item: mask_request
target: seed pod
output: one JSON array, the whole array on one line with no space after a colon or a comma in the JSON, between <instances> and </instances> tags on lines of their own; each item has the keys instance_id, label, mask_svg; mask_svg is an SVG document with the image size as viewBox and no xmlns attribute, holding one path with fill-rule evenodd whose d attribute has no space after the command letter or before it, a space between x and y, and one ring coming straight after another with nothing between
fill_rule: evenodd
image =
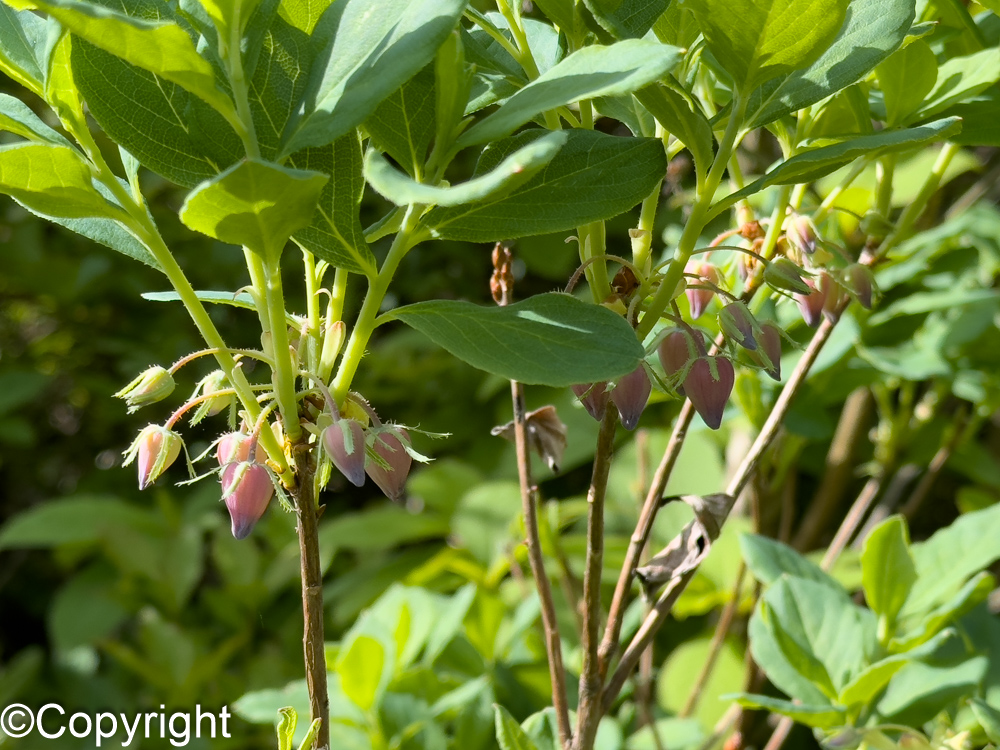
<instances>
[{"instance_id":1,"label":"seed pod","mask_svg":"<svg viewBox=\"0 0 1000 750\"><path fill-rule=\"evenodd\" d=\"M738 300L725 306L719 316L719 324L726 336L750 351L757 349L757 342L755 336L755 329L759 330L755 320L746 305Z\"/></svg>"},{"instance_id":2,"label":"seed pod","mask_svg":"<svg viewBox=\"0 0 1000 750\"><path fill-rule=\"evenodd\" d=\"M132 413L142 407L162 400L171 394L175 387L175 382L171 373L161 366L154 366L145 371L123 388L113 395L124 400L128 407L128 412Z\"/></svg>"},{"instance_id":3,"label":"seed pod","mask_svg":"<svg viewBox=\"0 0 1000 750\"><path fill-rule=\"evenodd\" d=\"M599 422L603 420L609 397L606 381L590 384L589 383L573 385L571 388L589 414Z\"/></svg>"},{"instance_id":4,"label":"seed pod","mask_svg":"<svg viewBox=\"0 0 1000 750\"><path fill-rule=\"evenodd\" d=\"M756 356L758 362L762 364L767 375L776 381L780 381L781 335L779 328L771 322L766 322L761 324L760 344Z\"/></svg>"},{"instance_id":5,"label":"seed pod","mask_svg":"<svg viewBox=\"0 0 1000 750\"><path fill-rule=\"evenodd\" d=\"M362 425L354 419L338 419L323 431L322 440L325 450L339 471L353 484L358 487L363 486L365 479L365 435Z\"/></svg>"},{"instance_id":6,"label":"seed pod","mask_svg":"<svg viewBox=\"0 0 1000 750\"><path fill-rule=\"evenodd\" d=\"M713 357L704 356L695 360L690 369L684 383L685 391L693 406L708 426L713 430L720 427L726 404L734 386L735 376L733 365L729 360L719 356Z\"/></svg>"},{"instance_id":7,"label":"seed pod","mask_svg":"<svg viewBox=\"0 0 1000 750\"><path fill-rule=\"evenodd\" d=\"M139 488L144 489L154 482L179 456L183 443L181 436L163 426L152 424L142 430L126 452L124 466L137 461Z\"/></svg>"},{"instance_id":8,"label":"seed pod","mask_svg":"<svg viewBox=\"0 0 1000 750\"><path fill-rule=\"evenodd\" d=\"M377 433L374 442L374 450L388 464L388 468L384 468L373 461L368 462L365 469L368 475L390 500L397 502L402 500L407 476L411 467L412 459L403 446L400 437L408 441L408 434L405 429L398 428L399 437L391 431Z\"/></svg>"},{"instance_id":9,"label":"seed pod","mask_svg":"<svg viewBox=\"0 0 1000 750\"><path fill-rule=\"evenodd\" d=\"M242 432L231 432L220 438L217 444L216 457L220 466L235 462L247 461L256 441L252 436Z\"/></svg>"},{"instance_id":10,"label":"seed pod","mask_svg":"<svg viewBox=\"0 0 1000 750\"><path fill-rule=\"evenodd\" d=\"M622 425L628 430L633 430L637 425L651 392L651 384L642 363L633 372L621 378L611 392L610 397L618 409Z\"/></svg>"},{"instance_id":11,"label":"seed pod","mask_svg":"<svg viewBox=\"0 0 1000 750\"><path fill-rule=\"evenodd\" d=\"M223 497L231 518L231 528L234 538L241 540L248 536L265 511L274 493L274 485L267 467L259 463L247 461L228 463L222 470L222 481Z\"/></svg>"},{"instance_id":12,"label":"seed pod","mask_svg":"<svg viewBox=\"0 0 1000 750\"><path fill-rule=\"evenodd\" d=\"M701 316L716 293L712 289L700 288L693 288L689 285L685 292L688 298L692 319L696 319ZM698 275L705 281L718 286L720 279L718 270L714 264L696 260L690 260L685 269L686 273ZM691 279L690 283L699 284L697 280Z\"/></svg>"}]
</instances>

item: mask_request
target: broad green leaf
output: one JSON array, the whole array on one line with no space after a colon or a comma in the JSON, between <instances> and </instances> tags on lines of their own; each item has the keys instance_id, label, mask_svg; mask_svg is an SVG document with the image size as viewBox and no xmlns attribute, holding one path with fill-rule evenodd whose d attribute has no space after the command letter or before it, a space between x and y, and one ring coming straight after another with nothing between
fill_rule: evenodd
<instances>
[{"instance_id":1,"label":"broad green leaf","mask_svg":"<svg viewBox=\"0 0 1000 750\"><path fill-rule=\"evenodd\" d=\"M358 635L337 658L336 670L340 677L342 690L353 703L366 712L374 708L386 686L384 676L387 660L386 650L379 641L369 635Z\"/></svg>"},{"instance_id":2,"label":"broad green leaf","mask_svg":"<svg viewBox=\"0 0 1000 750\"><path fill-rule=\"evenodd\" d=\"M656 21L666 11L670 0L584 0L585 5L602 27L618 39L641 38L651 29Z\"/></svg>"},{"instance_id":3,"label":"broad green leaf","mask_svg":"<svg viewBox=\"0 0 1000 750\"><path fill-rule=\"evenodd\" d=\"M679 2L673 2L668 5L667 9L654 24L653 29L655 35L662 42L685 49L689 48L697 39L701 32L694 14L689 6Z\"/></svg>"},{"instance_id":4,"label":"broad green leaf","mask_svg":"<svg viewBox=\"0 0 1000 750\"><path fill-rule=\"evenodd\" d=\"M504 197L463 206L431 209L421 220L437 237L477 242L487 242L574 229L588 222L609 219L635 206L652 191L665 175L666 161L662 143L656 139L618 138L594 131L574 130L567 132L567 142L546 167L525 184ZM512 153L544 133L535 129L492 144L484 150L476 169L476 177L488 173Z\"/></svg>"},{"instance_id":5,"label":"broad green leaf","mask_svg":"<svg viewBox=\"0 0 1000 750\"><path fill-rule=\"evenodd\" d=\"M364 128L370 134L372 144L380 151L387 153L412 176L421 175L428 155L428 148L435 134L436 118L435 74L433 65L428 65L381 103L364 123ZM465 110L463 101L459 115Z\"/></svg>"},{"instance_id":6,"label":"broad green leaf","mask_svg":"<svg viewBox=\"0 0 1000 750\"><path fill-rule=\"evenodd\" d=\"M352 131L326 146L310 148L291 156L289 162L293 167L322 173L330 176L320 195L317 207L310 224L294 233L293 239L316 256L336 267L370 276L377 272L376 263L364 235L359 218L359 211L365 185L362 169L362 152L360 134L356 131Z\"/></svg>"},{"instance_id":7,"label":"broad green leaf","mask_svg":"<svg viewBox=\"0 0 1000 750\"><path fill-rule=\"evenodd\" d=\"M764 710L783 715L805 725L820 728L832 728L844 724L846 720L846 710L829 706L801 704L757 694L741 693L721 696L725 700L734 701L744 707Z\"/></svg>"},{"instance_id":8,"label":"broad green leaf","mask_svg":"<svg viewBox=\"0 0 1000 750\"><path fill-rule=\"evenodd\" d=\"M10 132L29 140L42 141L57 145L72 146L62 135L48 126L38 118L30 108L19 99L5 94L0 94L0 129Z\"/></svg>"},{"instance_id":9,"label":"broad green leaf","mask_svg":"<svg viewBox=\"0 0 1000 750\"><path fill-rule=\"evenodd\" d=\"M383 100L432 60L437 49L455 27L466 4L465 0L341 0L332 5L318 24L313 37L320 51L313 65L313 73L302 102L304 109L286 130L282 154L290 154L307 147L326 145L363 122Z\"/></svg>"},{"instance_id":10,"label":"broad green leaf","mask_svg":"<svg viewBox=\"0 0 1000 750\"><path fill-rule=\"evenodd\" d=\"M880 325L900 316L917 315L924 314L938 310L950 310L966 305L976 304L1000 298L1000 293L993 289L960 288L937 291L915 292L889 305L868 319L868 324L874 326Z\"/></svg>"},{"instance_id":11,"label":"broad green leaf","mask_svg":"<svg viewBox=\"0 0 1000 750\"><path fill-rule=\"evenodd\" d=\"M926 98L926 103L920 108L919 117L928 117L936 114L952 105L982 93L1000 79L1000 48L994 47L967 56L950 58L939 67L936 83Z\"/></svg>"},{"instance_id":12,"label":"broad green leaf","mask_svg":"<svg viewBox=\"0 0 1000 750\"><path fill-rule=\"evenodd\" d=\"M236 294L224 291L196 291L195 294L201 301L210 303L223 304L243 309L256 310L252 296L247 292ZM177 292L168 291L166 292L148 292L141 295L143 299L150 301L164 302L179 301L180 297Z\"/></svg>"},{"instance_id":13,"label":"broad green leaf","mask_svg":"<svg viewBox=\"0 0 1000 750\"><path fill-rule=\"evenodd\" d=\"M121 209L104 198L94 186L90 168L74 149L64 146L35 143L18 143L0 147L0 192L8 194L30 210L46 215L68 218L100 217L104 218L125 217Z\"/></svg>"},{"instance_id":14,"label":"broad green leaf","mask_svg":"<svg viewBox=\"0 0 1000 750\"><path fill-rule=\"evenodd\" d=\"M740 545L743 556L754 577L766 586L774 583L784 574L814 581L838 588L839 584L819 567L789 546L771 538L755 534L745 534L740 537Z\"/></svg>"},{"instance_id":15,"label":"broad green leaf","mask_svg":"<svg viewBox=\"0 0 1000 750\"><path fill-rule=\"evenodd\" d=\"M32 508L8 520L0 531L0 549L47 548L69 543L85 543L112 539L116 529L131 527L144 530L156 529L156 522L151 512L110 497L81 495L69 498L48 501Z\"/></svg>"},{"instance_id":16,"label":"broad green leaf","mask_svg":"<svg viewBox=\"0 0 1000 750\"><path fill-rule=\"evenodd\" d=\"M917 576L913 560L910 554L908 529L902 516L897 515L887 519L877 526L866 539L861 557L863 587L868 605L877 614L892 622L902 607Z\"/></svg>"},{"instance_id":17,"label":"broad green leaf","mask_svg":"<svg viewBox=\"0 0 1000 750\"><path fill-rule=\"evenodd\" d=\"M278 10L279 16L292 26L308 35L313 33L315 26L333 0L281 0Z\"/></svg>"},{"instance_id":18,"label":"broad green leaf","mask_svg":"<svg viewBox=\"0 0 1000 750\"><path fill-rule=\"evenodd\" d=\"M889 126L899 125L920 106L926 96L935 86L938 74L938 64L934 54L925 41L918 40L898 50L877 66L875 71L879 86L884 96L886 112L886 120Z\"/></svg>"},{"instance_id":19,"label":"broad green leaf","mask_svg":"<svg viewBox=\"0 0 1000 750\"><path fill-rule=\"evenodd\" d=\"M466 64L464 47L460 31L456 30L451 33L437 52L433 66L433 76L434 104L433 119L434 129L430 136L438 147L439 153L443 154L460 128L468 102L474 67Z\"/></svg>"},{"instance_id":20,"label":"broad green leaf","mask_svg":"<svg viewBox=\"0 0 1000 750\"><path fill-rule=\"evenodd\" d=\"M852 0L848 7L846 19L837 36L823 54L807 68L766 83L751 95L746 118L747 128L760 127L798 110L816 103L860 80L879 63L899 47L911 28L914 18L914 4L905 0Z\"/></svg>"},{"instance_id":21,"label":"broad green leaf","mask_svg":"<svg viewBox=\"0 0 1000 750\"><path fill-rule=\"evenodd\" d=\"M987 599L995 584L993 576L985 571L974 576L951 598L928 613L920 612L910 616L907 620L902 622L896 637L889 643L889 652L894 653L907 652L924 643L946 626L957 621Z\"/></svg>"},{"instance_id":22,"label":"broad green leaf","mask_svg":"<svg viewBox=\"0 0 1000 750\"><path fill-rule=\"evenodd\" d=\"M843 0L688 0L684 4L694 12L709 49L726 71L732 76L737 90L745 97L764 82L809 67L828 48L844 21L848 3Z\"/></svg>"},{"instance_id":23,"label":"broad green leaf","mask_svg":"<svg viewBox=\"0 0 1000 750\"><path fill-rule=\"evenodd\" d=\"M561 131L546 134L508 156L490 172L451 187L440 187L418 183L395 169L376 151L369 151L365 160L365 174L372 188L399 206L415 203L444 206L456 206L501 198L529 180L550 162L567 141L567 134Z\"/></svg>"},{"instance_id":24,"label":"broad green leaf","mask_svg":"<svg viewBox=\"0 0 1000 750\"><path fill-rule=\"evenodd\" d=\"M114 598L115 578L113 573L105 573L99 568L93 568L72 578L56 592L50 605L46 617L49 635L52 640L54 649L63 652L82 646L90 645L111 634L131 613Z\"/></svg>"},{"instance_id":25,"label":"broad green leaf","mask_svg":"<svg viewBox=\"0 0 1000 750\"><path fill-rule=\"evenodd\" d=\"M495 704L495 720L496 738L502 750L538 750L537 746L527 735L518 723L503 706Z\"/></svg>"},{"instance_id":26,"label":"broad green leaf","mask_svg":"<svg viewBox=\"0 0 1000 750\"><path fill-rule=\"evenodd\" d=\"M45 20L29 10L15 10L5 4L0 4L0 69L9 77L40 96L43 96L43 83L45 75L36 54L44 48L47 31Z\"/></svg>"},{"instance_id":27,"label":"broad green leaf","mask_svg":"<svg viewBox=\"0 0 1000 750\"><path fill-rule=\"evenodd\" d=\"M712 207L710 215L714 216L740 200L755 194L772 185L806 183L828 174L860 157L876 158L886 153L925 146L947 138L960 131L961 123L958 118L944 118L927 124L900 130L888 130L852 139L836 144L804 151L781 163L764 176L739 191L731 194Z\"/></svg>"},{"instance_id":28,"label":"broad green leaf","mask_svg":"<svg viewBox=\"0 0 1000 750\"><path fill-rule=\"evenodd\" d=\"M223 242L245 246L271 260L275 259L292 233L309 224L321 191L329 177L317 172L292 169L257 160L247 160L236 165L198 187L188 195L179 213L181 220L186 226Z\"/></svg>"},{"instance_id":29,"label":"broad green leaf","mask_svg":"<svg viewBox=\"0 0 1000 750\"><path fill-rule=\"evenodd\" d=\"M821 691L828 699L833 700L838 692L825 665L813 652L807 638L796 637L803 629L800 623L801 613L793 608L786 607L779 617L764 599L760 609L761 616L774 637L785 657L801 674Z\"/></svg>"},{"instance_id":30,"label":"broad green leaf","mask_svg":"<svg viewBox=\"0 0 1000 750\"><path fill-rule=\"evenodd\" d=\"M631 96L602 97L592 100L593 107L599 115L617 120L628 127L632 134L639 137L651 137L655 135L655 120L649 112L635 97Z\"/></svg>"},{"instance_id":31,"label":"broad green leaf","mask_svg":"<svg viewBox=\"0 0 1000 750\"><path fill-rule=\"evenodd\" d=\"M517 92L494 113L467 130L458 140L459 146L467 146L494 140L509 134L539 114L583 99L628 94L650 84L668 73L680 59L681 54L679 49L648 40L628 40L608 46L593 45L575 52Z\"/></svg>"},{"instance_id":32,"label":"broad green leaf","mask_svg":"<svg viewBox=\"0 0 1000 750\"><path fill-rule=\"evenodd\" d=\"M1000 743L1000 711L979 698L974 697L970 699L970 704L974 715L990 741L994 743Z\"/></svg>"},{"instance_id":33,"label":"broad green leaf","mask_svg":"<svg viewBox=\"0 0 1000 750\"><path fill-rule=\"evenodd\" d=\"M612 380L634 370L643 356L643 351L628 323L620 316L601 306L586 303L568 295L551 293L538 295L506 307L483 307L461 301L429 301L397 308L391 315L423 333L457 357L477 368L505 378L525 383L563 387L578 383Z\"/></svg>"},{"instance_id":34,"label":"broad green leaf","mask_svg":"<svg viewBox=\"0 0 1000 750\"><path fill-rule=\"evenodd\" d=\"M955 631L950 630L938 633L936 637L907 652L886 657L867 667L840 691L837 699L842 705L849 706L868 703L879 694L897 672L910 662L929 657L946 641L954 636Z\"/></svg>"},{"instance_id":35,"label":"broad green leaf","mask_svg":"<svg viewBox=\"0 0 1000 750\"><path fill-rule=\"evenodd\" d=\"M918 661L910 662L894 676L876 707L878 714L889 722L919 726L958 699L976 692L988 669L989 660L986 656L978 655L956 664L929 664Z\"/></svg>"},{"instance_id":36,"label":"broad green leaf","mask_svg":"<svg viewBox=\"0 0 1000 750\"><path fill-rule=\"evenodd\" d=\"M198 97L229 118L237 118L233 102L216 84L215 75L211 65L200 55L188 33L174 22L148 21L126 15L96 4L66 0L37 0L36 5L56 19L77 36L133 65L176 84Z\"/></svg>"},{"instance_id":37,"label":"broad green leaf","mask_svg":"<svg viewBox=\"0 0 1000 750\"><path fill-rule=\"evenodd\" d=\"M960 516L949 526L938 531L924 542L912 544L911 550L918 576L900 617L925 611L947 599L971 576L987 567L1000 557L1000 547L995 543L1000 536L1000 504L982 510Z\"/></svg>"},{"instance_id":38,"label":"broad green leaf","mask_svg":"<svg viewBox=\"0 0 1000 750\"><path fill-rule=\"evenodd\" d=\"M860 84L855 84L844 89L817 106L812 121L809 126L808 133L810 138L827 138L833 140L840 140L850 136L868 134L872 132L872 118L867 94L862 89Z\"/></svg>"},{"instance_id":39,"label":"broad green leaf","mask_svg":"<svg viewBox=\"0 0 1000 750\"><path fill-rule=\"evenodd\" d=\"M556 26L569 36L574 36L582 30L583 23L576 8L576 0L538 0L534 3L545 15Z\"/></svg>"},{"instance_id":40,"label":"broad green leaf","mask_svg":"<svg viewBox=\"0 0 1000 750\"><path fill-rule=\"evenodd\" d=\"M994 89L989 89L978 97L962 102L944 111L944 115L961 117L963 121L962 131L952 139L958 144L976 146L1000 146L1000 129L995 126L1000 119L1000 92Z\"/></svg>"},{"instance_id":41,"label":"broad green leaf","mask_svg":"<svg viewBox=\"0 0 1000 750\"><path fill-rule=\"evenodd\" d=\"M438 618L436 626L429 635L424 652L423 663L430 666L461 631L463 622L476 596L476 588L475 584L470 583L463 586L451 596L450 600Z\"/></svg>"},{"instance_id":42,"label":"broad green leaf","mask_svg":"<svg viewBox=\"0 0 1000 750\"><path fill-rule=\"evenodd\" d=\"M662 126L668 132L673 135L686 146L691 153L700 179L707 175L714 157L712 127L698 105L670 86L655 84L636 92L635 96Z\"/></svg>"}]
</instances>

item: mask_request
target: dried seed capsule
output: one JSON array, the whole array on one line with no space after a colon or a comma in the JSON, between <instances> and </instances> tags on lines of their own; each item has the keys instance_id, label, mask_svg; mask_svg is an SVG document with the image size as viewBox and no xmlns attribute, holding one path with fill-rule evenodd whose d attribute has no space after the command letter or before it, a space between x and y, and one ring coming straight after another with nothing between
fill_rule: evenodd
<instances>
[{"instance_id":1,"label":"dried seed capsule","mask_svg":"<svg viewBox=\"0 0 1000 750\"><path fill-rule=\"evenodd\" d=\"M624 427L629 430L635 429L648 400L651 390L651 384L642 363L633 372L621 378L611 392L610 397L618 409L621 422Z\"/></svg>"},{"instance_id":2,"label":"dried seed capsule","mask_svg":"<svg viewBox=\"0 0 1000 750\"><path fill-rule=\"evenodd\" d=\"M325 450L339 471L355 486L360 487L364 484L365 476L365 435L362 425L354 419L338 419L323 431L322 440Z\"/></svg>"}]
</instances>

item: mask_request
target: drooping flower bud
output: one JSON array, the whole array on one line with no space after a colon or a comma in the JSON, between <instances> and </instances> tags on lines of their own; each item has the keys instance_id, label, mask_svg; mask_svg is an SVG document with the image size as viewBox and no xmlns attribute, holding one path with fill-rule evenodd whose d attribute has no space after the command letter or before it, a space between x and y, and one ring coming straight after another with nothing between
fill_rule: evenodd
<instances>
[{"instance_id":1,"label":"drooping flower bud","mask_svg":"<svg viewBox=\"0 0 1000 750\"><path fill-rule=\"evenodd\" d=\"M794 296L802 316L807 325L814 328L819 325L824 307L827 301L829 286L823 283L822 277L818 283L812 280L806 280L810 291L805 294L795 294Z\"/></svg>"},{"instance_id":2,"label":"drooping flower bud","mask_svg":"<svg viewBox=\"0 0 1000 750\"><path fill-rule=\"evenodd\" d=\"M689 279L689 284L685 292L689 302L692 319L696 319L702 315L716 293L710 288L693 288L691 284L698 285L700 281L693 279ZM714 264L695 259L688 262L684 273L694 274L701 277L707 284L718 285L720 280L718 270Z\"/></svg>"},{"instance_id":3,"label":"drooping flower bud","mask_svg":"<svg viewBox=\"0 0 1000 750\"><path fill-rule=\"evenodd\" d=\"M817 232L812 220L806 216L796 214L788 219L786 227L786 236L793 247L810 256L815 252L817 244Z\"/></svg>"},{"instance_id":4,"label":"drooping flower bud","mask_svg":"<svg viewBox=\"0 0 1000 750\"><path fill-rule=\"evenodd\" d=\"M160 425L150 424L142 430L126 452L124 466L137 461L139 488L144 489L154 482L179 456L183 443L180 435Z\"/></svg>"},{"instance_id":5,"label":"drooping flower bud","mask_svg":"<svg viewBox=\"0 0 1000 750\"><path fill-rule=\"evenodd\" d=\"M781 335L779 328L771 322L763 322L760 327L759 346L756 355L756 359L763 367L767 375L776 381L780 381Z\"/></svg>"},{"instance_id":6,"label":"drooping flower bud","mask_svg":"<svg viewBox=\"0 0 1000 750\"><path fill-rule=\"evenodd\" d=\"M858 301L863 307L870 310L872 306L873 296L876 290L875 286L874 275L868 266L860 264L852 264L845 269L843 275L844 283L848 290Z\"/></svg>"},{"instance_id":7,"label":"drooping flower bud","mask_svg":"<svg viewBox=\"0 0 1000 750\"><path fill-rule=\"evenodd\" d=\"M610 397L618 409L622 426L629 430L633 430L637 425L651 392L651 384L642 363L633 372L620 378L615 387L611 392Z\"/></svg>"},{"instance_id":8,"label":"drooping flower bud","mask_svg":"<svg viewBox=\"0 0 1000 750\"><path fill-rule=\"evenodd\" d=\"M195 396L212 396L200 403L190 423L197 424L206 417L214 416L232 405L236 401L233 393L214 395L228 388L228 384L225 374L220 370L216 370L208 375L199 382L195 392Z\"/></svg>"},{"instance_id":9,"label":"drooping flower bud","mask_svg":"<svg viewBox=\"0 0 1000 750\"><path fill-rule=\"evenodd\" d=\"M692 361L698 356L705 353L704 337L701 331L695 330L693 336L687 331L678 329L671 332L662 340L658 348L658 356L665 373L670 378L676 380ZM676 390L681 396L685 395L683 384L683 379L675 385Z\"/></svg>"},{"instance_id":10,"label":"drooping flower bud","mask_svg":"<svg viewBox=\"0 0 1000 750\"><path fill-rule=\"evenodd\" d=\"M252 436L242 432L233 432L225 435L218 440L216 451L216 457L220 466L236 462L247 461L255 442Z\"/></svg>"},{"instance_id":11,"label":"drooping flower bud","mask_svg":"<svg viewBox=\"0 0 1000 750\"><path fill-rule=\"evenodd\" d=\"M171 373L166 369L160 366L154 366L145 371L123 388L113 395L124 400L128 407L128 412L132 413L142 407L159 401L170 395L175 387L175 382Z\"/></svg>"},{"instance_id":12,"label":"drooping flower bud","mask_svg":"<svg viewBox=\"0 0 1000 750\"><path fill-rule=\"evenodd\" d=\"M411 457L406 451L399 437L391 431L379 432L374 441L374 450L389 466L385 468L370 460L365 469L368 475L379 487L389 499L398 502L402 499L406 480L412 461ZM405 440L409 440L406 430L399 428L397 433Z\"/></svg>"},{"instance_id":13,"label":"drooping flower bud","mask_svg":"<svg viewBox=\"0 0 1000 750\"><path fill-rule=\"evenodd\" d=\"M754 350L758 347L755 335L755 329L759 330L755 320L746 305L739 301L734 301L723 308L718 318L720 326L726 336L748 350Z\"/></svg>"},{"instance_id":14,"label":"drooping flower bud","mask_svg":"<svg viewBox=\"0 0 1000 750\"><path fill-rule=\"evenodd\" d=\"M806 278L808 274L801 268L787 258L779 257L769 262L766 266L764 272L764 282L774 288L780 290L794 292L801 294L809 294L811 289Z\"/></svg>"},{"instance_id":15,"label":"drooping flower bud","mask_svg":"<svg viewBox=\"0 0 1000 750\"><path fill-rule=\"evenodd\" d=\"M339 471L354 485L358 487L363 486L365 479L365 435L362 425L355 420L343 418L335 421L323 431L322 440L325 450Z\"/></svg>"},{"instance_id":16,"label":"drooping flower bud","mask_svg":"<svg viewBox=\"0 0 1000 750\"><path fill-rule=\"evenodd\" d=\"M265 511L274 493L274 485L269 471L265 465L248 461L228 463L223 469L221 481L224 499L231 518L231 526L232 534L238 541L248 536Z\"/></svg>"},{"instance_id":17,"label":"drooping flower bud","mask_svg":"<svg viewBox=\"0 0 1000 750\"><path fill-rule=\"evenodd\" d=\"M718 429L721 424L724 411L735 382L735 372L731 361L720 356L712 357L704 356L695 360L690 369L684 383L685 391L695 409L710 429Z\"/></svg>"},{"instance_id":18,"label":"drooping flower bud","mask_svg":"<svg viewBox=\"0 0 1000 750\"><path fill-rule=\"evenodd\" d=\"M599 422L603 420L609 397L607 389L607 382L590 383L573 385L571 388L589 414Z\"/></svg>"}]
</instances>

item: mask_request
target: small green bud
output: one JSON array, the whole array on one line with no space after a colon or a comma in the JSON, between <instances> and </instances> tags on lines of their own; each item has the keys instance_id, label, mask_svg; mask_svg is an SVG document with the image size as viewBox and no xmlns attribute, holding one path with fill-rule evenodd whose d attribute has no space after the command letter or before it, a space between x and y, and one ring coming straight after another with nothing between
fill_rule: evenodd
<instances>
[{"instance_id":1,"label":"small green bud","mask_svg":"<svg viewBox=\"0 0 1000 750\"><path fill-rule=\"evenodd\" d=\"M764 271L764 282L775 289L805 294L809 294L813 291L804 279L810 275L787 258L779 257L767 264Z\"/></svg>"},{"instance_id":2,"label":"small green bud","mask_svg":"<svg viewBox=\"0 0 1000 750\"><path fill-rule=\"evenodd\" d=\"M155 366L146 370L113 396L124 400L128 406L128 412L132 413L144 406L161 401L172 393L175 387L175 382L171 373L161 366Z\"/></svg>"}]
</instances>

